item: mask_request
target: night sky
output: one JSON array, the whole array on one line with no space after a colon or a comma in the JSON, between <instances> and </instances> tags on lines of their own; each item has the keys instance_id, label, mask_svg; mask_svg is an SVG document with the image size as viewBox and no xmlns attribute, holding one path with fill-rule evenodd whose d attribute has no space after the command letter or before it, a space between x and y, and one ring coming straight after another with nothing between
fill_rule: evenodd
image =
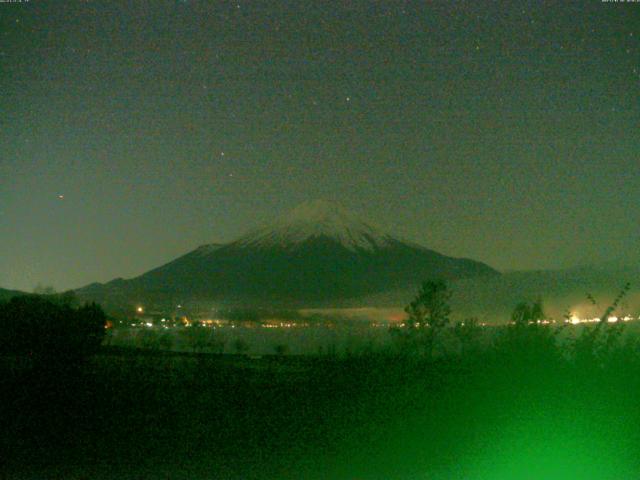
<instances>
[{"instance_id":1,"label":"night sky","mask_svg":"<svg viewBox=\"0 0 640 480\"><path fill-rule=\"evenodd\" d=\"M640 3L608 3L597 0L566 2L407 2L233 1L32 1L0 5L0 287L31 290L38 282L62 289L139 274L204 244L227 241L309 199L332 199L397 235L449 255L471 257L503 270L555 268L612 260L640 260Z\"/></svg>"}]
</instances>

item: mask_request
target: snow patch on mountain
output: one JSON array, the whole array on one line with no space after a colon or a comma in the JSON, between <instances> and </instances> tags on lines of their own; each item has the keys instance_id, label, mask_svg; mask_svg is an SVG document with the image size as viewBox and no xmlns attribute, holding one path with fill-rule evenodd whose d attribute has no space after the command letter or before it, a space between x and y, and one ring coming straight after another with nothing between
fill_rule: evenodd
<instances>
[{"instance_id":1,"label":"snow patch on mountain","mask_svg":"<svg viewBox=\"0 0 640 480\"><path fill-rule=\"evenodd\" d=\"M324 237L332 239L351 251L362 250L371 251L391 245L393 238L367 223L362 221L337 203L321 200L304 203L285 215L278 218L272 225L257 230L239 239L236 243L241 246L251 246L268 247L272 246L285 247L298 244L313 238Z\"/></svg>"}]
</instances>

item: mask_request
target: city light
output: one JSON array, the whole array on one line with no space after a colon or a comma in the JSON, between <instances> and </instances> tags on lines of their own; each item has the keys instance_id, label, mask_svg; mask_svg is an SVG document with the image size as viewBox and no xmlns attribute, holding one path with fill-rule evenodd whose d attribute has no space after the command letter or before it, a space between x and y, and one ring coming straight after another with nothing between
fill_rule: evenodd
<instances>
[{"instance_id":1,"label":"city light","mask_svg":"<svg viewBox=\"0 0 640 480\"><path fill-rule=\"evenodd\" d=\"M565 321L574 325L580 324L593 323L597 323L603 320L599 317L585 318L581 318L576 315L577 314L573 314ZM619 321L625 322L629 322L634 320L637 318L627 315L620 317L613 315L608 317L607 318L607 323L616 323Z\"/></svg>"}]
</instances>

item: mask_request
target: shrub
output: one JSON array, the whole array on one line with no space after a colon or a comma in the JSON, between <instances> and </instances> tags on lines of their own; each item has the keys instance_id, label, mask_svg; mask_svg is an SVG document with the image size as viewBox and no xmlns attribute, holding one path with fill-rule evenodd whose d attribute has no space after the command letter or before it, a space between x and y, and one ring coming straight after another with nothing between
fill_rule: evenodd
<instances>
[{"instance_id":1,"label":"shrub","mask_svg":"<svg viewBox=\"0 0 640 480\"><path fill-rule=\"evenodd\" d=\"M563 327L556 328L542 322L545 318L541 301L537 301L530 304L526 302L519 303L513 310L510 323L502 331L496 342L496 350L499 355L508 357L510 362L531 366L540 366L544 363L553 362L559 360L561 353L556 340L558 335Z\"/></svg>"},{"instance_id":2,"label":"shrub","mask_svg":"<svg viewBox=\"0 0 640 480\"><path fill-rule=\"evenodd\" d=\"M94 303L75 308L67 297L44 297L36 295L13 297L9 302L0 305L0 350L3 354L28 355L36 360L57 361L79 360L95 352L99 347L105 335L106 316L101 308Z\"/></svg>"}]
</instances>

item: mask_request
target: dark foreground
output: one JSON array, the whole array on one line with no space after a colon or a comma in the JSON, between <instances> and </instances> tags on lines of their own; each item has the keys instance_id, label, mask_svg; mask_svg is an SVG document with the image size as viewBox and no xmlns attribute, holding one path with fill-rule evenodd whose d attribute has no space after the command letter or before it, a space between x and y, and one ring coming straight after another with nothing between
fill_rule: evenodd
<instances>
[{"instance_id":1,"label":"dark foreground","mask_svg":"<svg viewBox=\"0 0 640 480\"><path fill-rule=\"evenodd\" d=\"M1 381L2 406L0 455L2 478L67 479L557 479L637 479L640 471L640 363L632 356L597 366L579 366L554 357L535 360L480 354L428 362L400 356L370 355L341 359L322 357L266 357L261 359L227 356L150 353L105 348L77 369L51 367L17 368L12 360L5 359Z\"/></svg>"}]
</instances>

